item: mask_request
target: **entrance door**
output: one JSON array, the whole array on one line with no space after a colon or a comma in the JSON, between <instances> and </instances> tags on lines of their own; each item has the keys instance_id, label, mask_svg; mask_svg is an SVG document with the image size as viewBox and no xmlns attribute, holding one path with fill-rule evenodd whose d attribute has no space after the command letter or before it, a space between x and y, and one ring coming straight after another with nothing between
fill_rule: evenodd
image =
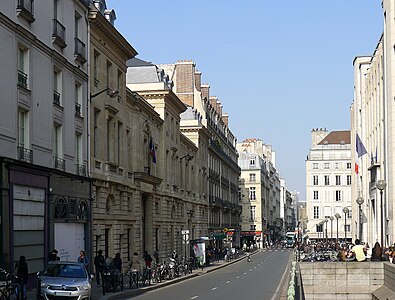
<instances>
[{"instance_id":1,"label":"entrance door","mask_svg":"<svg viewBox=\"0 0 395 300\"><path fill-rule=\"evenodd\" d=\"M84 224L78 223L54 223L55 243L55 247L58 251L58 254L61 260L68 261L77 261L78 256L80 251L85 249L85 243Z\"/></svg>"}]
</instances>

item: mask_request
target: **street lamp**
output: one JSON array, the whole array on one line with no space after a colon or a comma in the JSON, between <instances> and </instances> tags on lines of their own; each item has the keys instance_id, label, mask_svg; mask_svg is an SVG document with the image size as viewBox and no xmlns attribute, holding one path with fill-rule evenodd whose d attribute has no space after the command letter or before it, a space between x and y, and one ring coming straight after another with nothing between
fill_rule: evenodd
<instances>
[{"instance_id":1,"label":"street lamp","mask_svg":"<svg viewBox=\"0 0 395 300\"><path fill-rule=\"evenodd\" d=\"M345 244L347 244L347 223L346 225L347 221L346 223L347 217L348 212L349 214L349 209L346 207L343 208L343 212L345 215L345 223L344 227L345 235Z\"/></svg>"},{"instance_id":2,"label":"street lamp","mask_svg":"<svg viewBox=\"0 0 395 300\"><path fill-rule=\"evenodd\" d=\"M327 232L327 226L328 220L326 217L324 221L325 225L325 242L327 245L328 240L327 242L328 237Z\"/></svg>"},{"instance_id":3,"label":"street lamp","mask_svg":"<svg viewBox=\"0 0 395 300\"><path fill-rule=\"evenodd\" d=\"M381 215L381 247L385 248L384 247L384 228L383 211L383 191L386 187L387 184L385 180L379 180L376 182L376 186L380 191Z\"/></svg>"},{"instance_id":4,"label":"street lamp","mask_svg":"<svg viewBox=\"0 0 395 300\"><path fill-rule=\"evenodd\" d=\"M331 216L329 218L331 222L331 242L332 244L333 234L332 236L333 232L333 222L334 218L335 217Z\"/></svg>"},{"instance_id":5,"label":"street lamp","mask_svg":"<svg viewBox=\"0 0 395 300\"><path fill-rule=\"evenodd\" d=\"M335 217L337 221L337 225L336 238L336 249L338 249L338 222L339 218L341 218L340 214L338 212L337 214L336 212Z\"/></svg>"},{"instance_id":6,"label":"street lamp","mask_svg":"<svg viewBox=\"0 0 395 300\"><path fill-rule=\"evenodd\" d=\"M106 92L107 92L107 94L111 97L109 98L114 98L118 96L119 92L120 91L116 89L112 89L107 87L107 88L94 94L90 94L90 100L91 100L97 96L98 96L103 93Z\"/></svg>"},{"instance_id":7,"label":"street lamp","mask_svg":"<svg viewBox=\"0 0 395 300\"><path fill-rule=\"evenodd\" d=\"M362 219L362 210L361 206L364 202L364 200L362 196L359 196L356 200L356 201L359 206L359 238L362 242L362 228L363 224Z\"/></svg>"}]
</instances>

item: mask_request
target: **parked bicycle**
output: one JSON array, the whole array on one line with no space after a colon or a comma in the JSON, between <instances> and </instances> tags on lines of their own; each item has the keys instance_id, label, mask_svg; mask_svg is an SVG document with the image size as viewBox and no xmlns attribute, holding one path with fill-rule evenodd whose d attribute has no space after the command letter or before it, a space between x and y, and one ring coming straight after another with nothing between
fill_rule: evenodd
<instances>
[{"instance_id":1,"label":"parked bicycle","mask_svg":"<svg viewBox=\"0 0 395 300\"><path fill-rule=\"evenodd\" d=\"M15 300L19 299L18 294L19 289L19 285L18 284L14 282L14 279L12 275L5 270L0 268L0 300Z\"/></svg>"}]
</instances>

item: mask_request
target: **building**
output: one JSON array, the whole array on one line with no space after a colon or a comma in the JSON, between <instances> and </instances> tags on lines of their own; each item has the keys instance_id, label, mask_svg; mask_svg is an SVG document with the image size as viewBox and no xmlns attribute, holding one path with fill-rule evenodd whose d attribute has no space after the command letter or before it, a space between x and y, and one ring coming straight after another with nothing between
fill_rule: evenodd
<instances>
[{"instance_id":1,"label":"building","mask_svg":"<svg viewBox=\"0 0 395 300\"><path fill-rule=\"evenodd\" d=\"M80 249L85 249L90 253L91 183L87 173L88 155L87 113L88 97L88 70L86 46L88 42L88 25L85 18L88 11L87 1L15 1L7 0L0 3L0 31L2 63L0 86L2 90L2 108L0 112L0 146L1 188L0 233L2 242L0 250L0 265L10 270L21 254L25 255L28 262L32 280L28 284L34 283L36 272L41 271L48 260L48 254L53 248L57 248L62 259L76 260Z\"/></svg>"},{"instance_id":2,"label":"building","mask_svg":"<svg viewBox=\"0 0 395 300\"><path fill-rule=\"evenodd\" d=\"M241 207L239 204L238 181L239 181L240 169L237 164L238 154L236 150L236 138L228 126L229 116L223 112L223 106L217 97L210 96L209 91L211 87L207 84L202 84L201 77L202 73L196 70L196 64L192 61L179 61L174 64L168 64L158 65L171 79L174 85L173 89L179 98L187 107L191 107L200 117L203 125L208 131L210 137L208 148L208 168L204 171L208 179L207 192L209 204L209 209L208 213L209 219L208 229L210 238L214 239L212 244L218 247L223 247L225 244L231 246L239 246L239 240Z\"/></svg>"},{"instance_id":3,"label":"building","mask_svg":"<svg viewBox=\"0 0 395 300\"><path fill-rule=\"evenodd\" d=\"M242 240L263 246L265 242L274 242L279 239L284 235L285 227L291 226L287 215L292 213L287 206L292 201L290 193L285 189L285 180L282 188L278 172L275 167L275 153L270 145L265 144L259 139L251 138L253 139L247 139L242 142L237 143L237 149L239 153L239 158L238 162L241 169L240 189L242 196L242 205L243 207L241 236Z\"/></svg>"},{"instance_id":4,"label":"building","mask_svg":"<svg viewBox=\"0 0 395 300\"><path fill-rule=\"evenodd\" d=\"M156 141L158 143L156 151L157 160L155 173L163 181L155 188L155 195L158 199L159 206L157 214L153 214L153 226L151 230L160 231L160 239L154 248L162 258L166 257L174 250L186 256L190 255L188 246L190 240L194 240L207 235L208 217L207 186L208 142L209 136L207 130L203 126L199 116L182 102L172 90L173 84L163 70L151 63L135 58L128 61L127 87L136 92L150 104L163 121L162 125L159 129L159 135ZM186 122L184 130L182 126L183 118Z\"/></svg>"},{"instance_id":5,"label":"building","mask_svg":"<svg viewBox=\"0 0 395 300\"><path fill-rule=\"evenodd\" d=\"M352 180L350 131L333 131L329 132L325 129L312 129L312 144L306 159L306 212L308 220L307 226L308 234L311 240L322 240L339 238L340 239L350 241L354 234L351 229L352 223L352 213L351 188ZM337 222L335 227L333 222Z\"/></svg>"}]
</instances>

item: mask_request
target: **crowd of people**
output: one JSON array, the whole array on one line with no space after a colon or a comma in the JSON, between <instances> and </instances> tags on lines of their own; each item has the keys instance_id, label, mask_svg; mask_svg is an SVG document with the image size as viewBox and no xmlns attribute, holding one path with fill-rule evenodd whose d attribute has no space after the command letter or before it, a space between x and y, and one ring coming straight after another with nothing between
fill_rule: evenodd
<instances>
[{"instance_id":1,"label":"crowd of people","mask_svg":"<svg viewBox=\"0 0 395 300\"><path fill-rule=\"evenodd\" d=\"M368 261L388 261L395 264L395 244L387 248L381 247L380 243L376 242L372 248L368 243L362 243L359 239L355 239L354 243L343 243L337 244L333 242L320 242L300 244L299 243L295 244L299 251L306 253L313 251L317 252L330 250L333 251L337 251L337 256L339 261L355 261L359 262Z\"/></svg>"}]
</instances>

